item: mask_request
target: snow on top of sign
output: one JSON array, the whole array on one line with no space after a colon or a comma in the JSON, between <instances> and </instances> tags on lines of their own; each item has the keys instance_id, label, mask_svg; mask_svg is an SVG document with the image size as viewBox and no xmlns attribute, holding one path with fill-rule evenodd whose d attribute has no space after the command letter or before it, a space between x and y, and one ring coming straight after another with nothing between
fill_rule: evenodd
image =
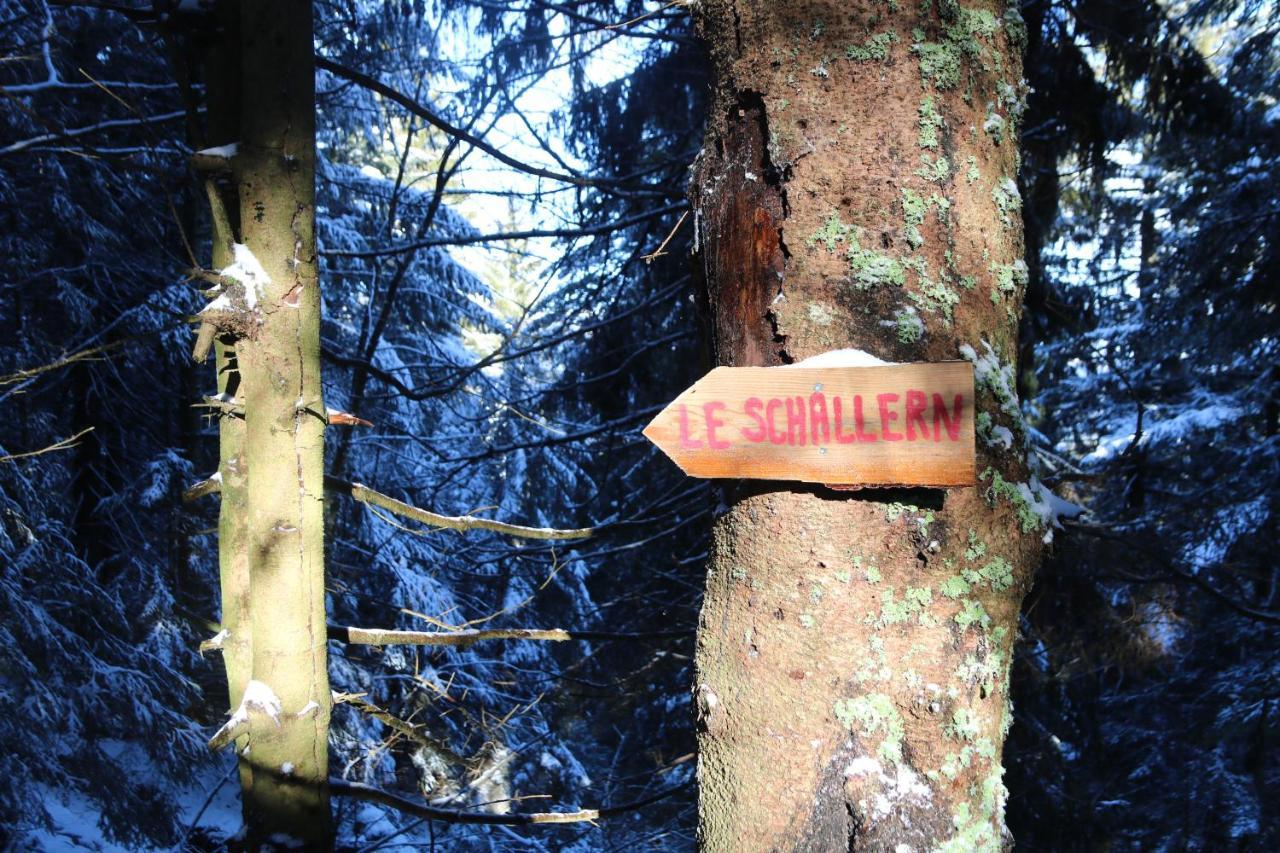
<instances>
[{"instance_id":1,"label":"snow on top of sign","mask_svg":"<svg viewBox=\"0 0 1280 853\"><path fill-rule=\"evenodd\" d=\"M784 367L820 368L888 366L895 363L883 360L862 350L856 349L839 349L822 353Z\"/></svg>"}]
</instances>

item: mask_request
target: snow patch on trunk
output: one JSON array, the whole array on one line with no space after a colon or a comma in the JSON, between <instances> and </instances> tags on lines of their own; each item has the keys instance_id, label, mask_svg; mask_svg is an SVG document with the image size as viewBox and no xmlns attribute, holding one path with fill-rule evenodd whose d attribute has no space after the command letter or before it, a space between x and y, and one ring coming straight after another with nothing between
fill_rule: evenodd
<instances>
[{"instance_id":1,"label":"snow patch on trunk","mask_svg":"<svg viewBox=\"0 0 1280 853\"><path fill-rule=\"evenodd\" d=\"M262 681L250 680L246 686L243 698L237 710L228 721L227 726L240 725L248 722L251 712L265 713L279 727L282 708L282 702L270 687Z\"/></svg>"},{"instance_id":2,"label":"snow patch on trunk","mask_svg":"<svg viewBox=\"0 0 1280 853\"><path fill-rule=\"evenodd\" d=\"M258 299L264 295L264 288L271 284L272 280L254 254L246 244L233 243L233 263L220 271L221 275L237 280L244 285L246 305L252 310L256 307Z\"/></svg>"}]
</instances>

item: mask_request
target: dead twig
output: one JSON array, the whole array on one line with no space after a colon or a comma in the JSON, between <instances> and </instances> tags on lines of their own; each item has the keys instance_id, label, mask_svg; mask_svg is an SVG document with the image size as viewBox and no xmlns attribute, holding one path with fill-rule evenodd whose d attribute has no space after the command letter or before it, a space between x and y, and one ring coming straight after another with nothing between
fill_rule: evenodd
<instances>
[{"instance_id":1,"label":"dead twig","mask_svg":"<svg viewBox=\"0 0 1280 853\"><path fill-rule=\"evenodd\" d=\"M73 435L38 450L4 456L0 456L0 462L8 462L20 459L33 457L55 451L73 448L79 446L78 439L89 432L93 431L96 427L90 426Z\"/></svg>"},{"instance_id":2,"label":"dead twig","mask_svg":"<svg viewBox=\"0 0 1280 853\"><path fill-rule=\"evenodd\" d=\"M415 507L362 485L327 476L324 481L327 488L346 494L355 500L434 527L458 531L485 530L524 539L552 540L557 539L584 539L593 535L593 528L566 529L538 528L513 524L475 516L448 516Z\"/></svg>"},{"instance_id":3,"label":"dead twig","mask_svg":"<svg viewBox=\"0 0 1280 853\"><path fill-rule=\"evenodd\" d=\"M640 257L646 264L650 264L657 258L665 255L665 248L673 238L684 222L688 215L689 211L685 210L671 230L655 251L646 255Z\"/></svg>"}]
</instances>

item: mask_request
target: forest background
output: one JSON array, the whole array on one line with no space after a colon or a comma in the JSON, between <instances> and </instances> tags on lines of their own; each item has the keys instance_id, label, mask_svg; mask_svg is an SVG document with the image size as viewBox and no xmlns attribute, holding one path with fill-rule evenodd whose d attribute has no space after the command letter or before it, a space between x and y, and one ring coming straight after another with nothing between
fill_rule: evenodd
<instances>
[{"instance_id":1,"label":"forest background","mask_svg":"<svg viewBox=\"0 0 1280 853\"><path fill-rule=\"evenodd\" d=\"M715 487L683 477L638 436L650 416L709 367L687 255L696 234L684 193L706 117L709 67L685 4L465 0L320 3L315 3L321 268L326 401L373 424L330 430L329 471L421 507L597 533L581 544L430 530L352 502L330 508L328 615L338 625L562 628L586 633L570 642L507 641L443 648L330 644L332 688L364 699L336 706L331 741L333 775L468 807L536 794L533 806L650 802L595 824L521 828L425 822L370 803L336 798L340 839L362 849L438 843L448 849L691 849L695 824L690 664ZM1280 844L1275 801L1280 683L1275 501L1280 470L1280 372L1275 365L1280 162L1280 11L1273 2L1025 2L1027 83L1018 189L1027 228L1027 299L1017 384L1049 487L1088 511L1062 526L1024 608L1013 676L1015 721L1006 750L1009 828L1025 849L1121 846L1231 849ZM218 654L198 651L217 623L216 498L182 499L218 465L213 372L191 362L192 316L204 303L188 272L208 260L208 217L190 163L203 83L188 74L209 36L201 3L9 2L0 5L0 506L0 833L12 845L216 846L239 824L232 758L206 748L228 705ZM423 726L404 732L369 710L374 706Z\"/></svg>"}]
</instances>

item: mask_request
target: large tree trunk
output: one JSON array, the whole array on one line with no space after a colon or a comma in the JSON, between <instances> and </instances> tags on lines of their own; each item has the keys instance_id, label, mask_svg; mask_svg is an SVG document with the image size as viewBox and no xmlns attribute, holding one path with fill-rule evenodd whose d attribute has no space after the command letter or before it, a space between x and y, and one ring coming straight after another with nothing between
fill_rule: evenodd
<instances>
[{"instance_id":1,"label":"large tree trunk","mask_svg":"<svg viewBox=\"0 0 1280 853\"><path fill-rule=\"evenodd\" d=\"M245 541L250 575L252 690L257 707L250 708L249 762L252 779L244 794L252 834L258 841L282 833L315 849L331 842L327 777L327 738L331 701L327 675L323 527L323 441L326 416L321 394L319 345L320 307L314 234L315 164L314 65L310 0L284 0L268 3L245 0L241 6L241 135L237 164L242 239L270 281L258 283L256 324L236 346L244 399Z\"/></svg>"},{"instance_id":2,"label":"large tree trunk","mask_svg":"<svg viewBox=\"0 0 1280 853\"><path fill-rule=\"evenodd\" d=\"M833 0L705 0L699 22L712 51L717 86L707 139L695 171L692 194L716 360L725 365L781 365L834 349L857 348L889 361L978 360L979 482L974 489L843 492L787 484L725 485L727 511L717 520L696 652L701 842L707 850L995 849L1005 842L1001 749L1010 718L1007 678L1020 604L1042 547L1044 521L1016 484L1029 480L1012 368L1025 270L1016 174L1018 113L1021 108L1022 19L1000 6Z\"/></svg>"}]
</instances>

